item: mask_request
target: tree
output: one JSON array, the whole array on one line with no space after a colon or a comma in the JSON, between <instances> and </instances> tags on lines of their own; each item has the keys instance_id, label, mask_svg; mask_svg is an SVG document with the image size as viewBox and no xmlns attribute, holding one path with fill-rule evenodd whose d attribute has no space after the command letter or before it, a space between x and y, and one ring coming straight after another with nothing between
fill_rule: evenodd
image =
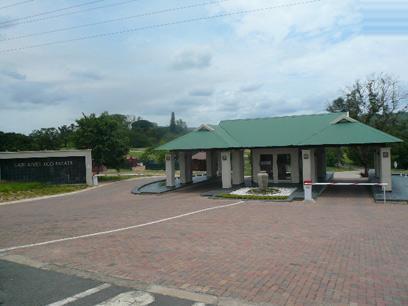
<instances>
[{"instance_id":1,"label":"tree","mask_svg":"<svg viewBox=\"0 0 408 306\"><path fill-rule=\"evenodd\" d=\"M154 123L147 120L145 120L139 117L138 120L132 123L132 129L139 129L137 130L147 131L153 129L157 127L157 124Z\"/></svg>"},{"instance_id":2,"label":"tree","mask_svg":"<svg viewBox=\"0 0 408 306\"><path fill-rule=\"evenodd\" d=\"M17 133L8 133L0 132L0 151L24 151L31 150L33 149L32 144L32 138L26 135Z\"/></svg>"},{"instance_id":3,"label":"tree","mask_svg":"<svg viewBox=\"0 0 408 306\"><path fill-rule=\"evenodd\" d=\"M157 124L143 119L139 117L138 119L131 124L131 143L133 147L139 147L137 148L145 147L149 147L154 145L158 143L160 137L158 133L158 129Z\"/></svg>"},{"instance_id":4,"label":"tree","mask_svg":"<svg viewBox=\"0 0 408 306\"><path fill-rule=\"evenodd\" d=\"M61 146L61 141L60 137L59 130L55 128L43 128L38 130L34 130L30 135L32 139L33 147L36 150L59 150Z\"/></svg>"},{"instance_id":5,"label":"tree","mask_svg":"<svg viewBox=\"0 0 408 306\"><path fill-rule=\"evenodd\" d=\"M357 80L351 87L346 90L345 95L334 100L326 109L331 112L343 112L348 111L351 117L356 119L366 124L389 133L393 133L397 120L396 113L406 111L407 106L401 107L403 97L400 91L399 81L387 74L381 73L369 77L363 81ZM350 159L365 167L364 175L368 176L368 168L372 162L373 154L373 150L366 147L350 147L348 151Z\"/></svg>"},{"instance_id":6,"label":"tree","mask_svg":"<svg viewBox=\"0 0 408 306\"><path fill-rule=\"evenodd\" d=\"M186 131L187 130L187 126L186 121L185 123L182 119L178 119L176 122L176 132L178 133L182 133Z\"/></svg>"},{"instance_id":7,"label":"tree","mask_svg":"<svg viewBox=\"0 0 408 306\"><path fill-rule=\"evenodd\" d=\"M126 116L120 115L111 115L104 111L99 117L94 114L86 116L76 121L77 125L77 128L75 132L74 141L77 148L82 149L92 149L92 155L95 166L105 166L117 169L123 164L125 156L128 154L129 148L129 123L126 118Z\"/></svg>"},{"instance_id":8,"label":"tree","mask_svg":"<svg viewBox=\"0 0 408 306\"><path fill-rule=\"evenodd\" d=\"M326 162L327 166L334 167L338 167L344 164L343 152L342 148L338 148L334 147L335 148L327 148L326 151Z\"/></svg>"},{"instance_id":9,"label":"tree","mask_svg":"<svg viewBox=\"0 0 408 306\"><path fill-rule=\"evenodd\" d=\"M76 125L72 124L70 125L63 125L59 127L58 126L59 135L61 143L64 148L68 148L70 145L72 143L74 134L75 126Z\"/></svg>"},{"instance_id":10,"label":"tree","mask_svg":"<svg viewBox=\"0 0 408 306\"><path fill-rule=\"evenodd\" d=\"M176 123L175 117L175 113L173 112L172 111L171 116L170 124L169 126L170 132L175 133L177 128Z\"/></svg>"}]
</instances>

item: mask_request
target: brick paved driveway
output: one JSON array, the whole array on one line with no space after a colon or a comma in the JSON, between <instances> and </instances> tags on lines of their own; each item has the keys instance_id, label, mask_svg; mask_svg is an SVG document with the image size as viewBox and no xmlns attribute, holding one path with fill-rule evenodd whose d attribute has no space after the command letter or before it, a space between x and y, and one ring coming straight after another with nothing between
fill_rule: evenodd
<instances>
[{"instance_id":1,"label":"brick paved driveway","mask_svg":"<svg viewBox=\"0 0 408 306\"><path fill-rule=\"evenodd\" d=\"M317 204L249 202L236 206L209 211L145 227L107 235L29 248L10 252L48 263L149 283L254 302L284 305L358 304L363 305L408 305L408 206L374 204L365 188L328 190ZM135 182L122 182L99 189L67 197L0 207L0 248L89 233L147 222L205 208L228 204L235 201L215 201L200 197L196 190L171 193L161 196L136 196L129 193Z\"/></svg>"}]
</instances>

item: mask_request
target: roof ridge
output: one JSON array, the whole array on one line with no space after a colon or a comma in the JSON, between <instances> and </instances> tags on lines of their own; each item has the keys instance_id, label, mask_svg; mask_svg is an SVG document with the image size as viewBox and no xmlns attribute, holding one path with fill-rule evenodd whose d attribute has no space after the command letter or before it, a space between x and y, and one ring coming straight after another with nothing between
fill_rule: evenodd
<instances>
[{"instance_id":1,"label":"roof ridge","mask_svg":"<svg viewBox=\"0 0 408 306\"><path fill-rule=\"evenodd\" d=\"M221 123L221 122L240 121L262 120L272 119L287 118L309 117L316 116L324 116L338 114L346 114L346 112L325 112L327 113L310 114L290 115L281 116L267 117L248 118L234 119L229 119L220 121L220 125Z\"/></svg>"},{"instance_id":2,"label":"roof ridge","mask_svg":"<svg viewBox=\"0 0 408 306\"><path fill-rule=\"evenodd\" d=\"M298 142L297 145L299 145L303 144L308 140L314 137L315 136L320 134L327 129L333 125L331 124L333 123L329 122L330 123L321 129L314 132L313 134ZM334 120L336 120L341 117L344 113L345 112L336 112L331 114L339 114L339 116Z\"/></svg>"},{"instance_id":3,"label":"roof ridge","mask_svg":"<svg viewBox=\"0 0 408 306\"><path fill-rule=\"evenodd\" d=\"M234 146L240 146L239 140L238 142L226 129L224 129L221 125L221 121L219 125L216 126L220 129L235 143L231 144ZM221 137L229 143L229 140L224 139L223 135L220 135L220 137ZM217 129L214 130L217 131Z\"/></svg>"}]
</instances>

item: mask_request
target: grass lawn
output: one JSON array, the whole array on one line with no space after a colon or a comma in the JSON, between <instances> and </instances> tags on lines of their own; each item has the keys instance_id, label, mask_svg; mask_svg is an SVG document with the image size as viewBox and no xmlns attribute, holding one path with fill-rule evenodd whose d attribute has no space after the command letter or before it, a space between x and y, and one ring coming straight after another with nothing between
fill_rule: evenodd
<instances>
[{"instance_id":1,"label":"grass lawn","mask_svg":"<svg viewBox=\"0 0 408 306\"><path fill-rule=\"evenodd\" d=\"M98 177L98 181L101 182L108 182L125 180L127 179L139 177L161 176L165 176L165 170L146 170L134 171L127 169L121 169L119 172L113 169L108 169L106 172L102 173Z\"/></svg>"},{"instance_id":2,"label":"grass lawn","mask_svg":"<svg viewBox=\"0 0 408 306\"><path fill-rule=\"evenodd\" d=\"M143 148L132 148L134 149L130 149L128 155L134 158L140 158L144 152L146 150Z\"/></svg>"},{"instance_id":3,"label":"grass lawn","mask_svg":"<svg viewBox=\"0 0 408 306\"><path fill-rule=\"evenodd\" d=\"M57 194L71 192L87 188L87 185L83 184L73 185L60 185L50 184L35 182L0 182L0 202L12 201L17 200Z\"/></svg>"}]
</instances>

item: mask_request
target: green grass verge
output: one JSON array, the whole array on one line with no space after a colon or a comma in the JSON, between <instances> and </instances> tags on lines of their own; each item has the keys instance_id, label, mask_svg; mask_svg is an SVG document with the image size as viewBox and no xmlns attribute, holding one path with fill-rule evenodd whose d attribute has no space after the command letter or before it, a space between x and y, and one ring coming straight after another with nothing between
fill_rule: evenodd
<instances>
[{"instance_id":1,"label":"green grass verge","mask_svg":"<svg viewBox=\"0 0 408 306\"><path fill-rule=\"evenodd\" d=\"M71 192L81 190L87 188L87 185L83 184L73 185L60 185L50 184L35 182L0 182L0 202L12 201L17 200L37 197Z\"/></svg>"},{"instance_id":2,"label":"green grass verge","mask_svg":"<svg viewBox=\"0 0 408 306\"><path fill-rule=\"evenodd\" d=\"M114 169L108 169L107 171L103 172L101 172L101 174L105 174L107 176L116 176L120 175L121 176L125 176L131 174L140 174L141 176L158 175L165 175L165 170L138 170L134 171L127 169L122 169L119 171L118 171Z\"/></svg>"},{"instance_id":3,"label":"green grass verge","mask_svg":"<svg viewBox=\"0 0 408 306\"><path fill-rule=\"evenodd\" d=\"M219 194L218 197L229 199L234 199L253 200L287 200L288 198L288 196L267 196L249 195L244 195L226 194Z\"/></svg>"},{"instance_id":4,"label":"green grass verge","mask_svg":"<svg viewBox=\"0 0 408 306\"><path fill-rule=\"evenodd\" d=\"M161 170L143 170L145 171L138 172L134 172L120 173L107 172L106 175L104 175L98 176L98 181L101 182L112 182L125 180L133 178L142 177L161 176L165 176L165 171ZM135 173L139 174L138 175L134 175Z\"/></svg>"}]
</instances>

